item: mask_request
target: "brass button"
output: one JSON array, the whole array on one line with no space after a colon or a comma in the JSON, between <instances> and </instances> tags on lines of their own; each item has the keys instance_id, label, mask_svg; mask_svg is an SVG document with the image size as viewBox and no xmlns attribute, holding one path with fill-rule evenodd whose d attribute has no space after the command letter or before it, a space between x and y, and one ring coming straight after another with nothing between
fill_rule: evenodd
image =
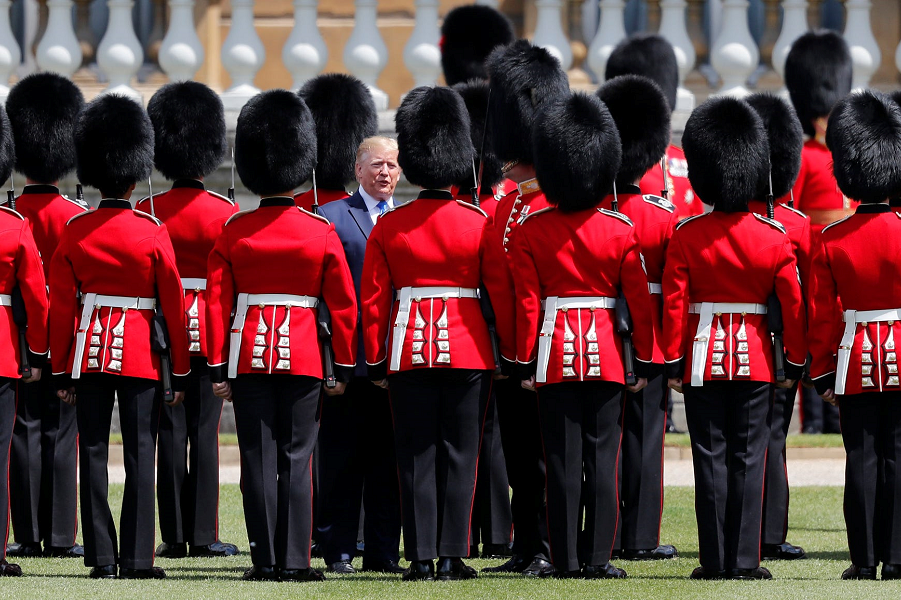
<instances>
[{"instance_id":1,"label":"brass button","mask_svg":"<svg viewBox=\"0 0 901 600\"><path fill-rule=\"evenodd\" d=\"M887 324L888 326L892 326L894 323L894 321L891 321L891 320L887 322Z\"/></svg>"},{"instance_id":2,"label":"brass button","mask_svg":"<svg viewBox=\"0 0 901 600\"><path fill-rule=\"evenodd\" d=\"M505 233L509 233L511 230L511 228L510 227L506 227L505 232Z\"/></svg>"},{"instance_id":3,"label":"brass button","mask_svg":"<svg viewBox=\"0 0 901 600\"><path fill-rule=\"evenodd\" d=\"M568 312L568 308L567 307L563 307L562 306L561 311L565 313Z\"/></svg>"},{"instance_id":4,"label":"brass button","mask_svg":"<svg viewBox=\"0 0 901 600\"><path fill-rule=\"evenodd\" d=\"M416 302L421 302L421 297L415 297L414 300Z\"/></svg>"},{"instance_id":5,"label":"brass button","mask_svg":"<svg viewBox=\"0 0 901 600\"><path fill-rule=\"evenodd\" d=\"M263 309L265 308L265 304L263 303L259 303L258 306L259 309Z\"/></svg>"},{"instance_id":6,"label":"brass button","mask_svg":"<svg viewBox=\"0 0 901 600\"><path fill-rule=\"evenodd\" d=\"M721 317L722 315L722 313L720 312L718 312L714 314L718 317Z\"/></svg>"},{"instance_id":7,"label":"brass button","mask_svg":"<svg viewBox=\"0 0 901 600\"><path fill-rule=\"evenodd\" d=\"M869 324L866 322L862 322L861 325L865 327Z\"/></svg>"},{"instance_id":8,"label":"brass button","mask_svg":"<svg viewBox=\"0 0 901 600\"><path fill-rule=\"evenodd\" d=\"M521 199L516 199L514 203L516 205L518 205L523 202L522 201Z\"/></svg>"},{"instance_id":9,"label":"brass button","mask_svg":"<svg viewBox=\"0 0 901 600\"><path fill-rule=\"evenodd\" d=\"M512 217L508 219L507 223L509 224L514 222L514 220Z\"/></svg>"},{"instance_id":10,"label":"brass button","mask_svg":"<svg viewBox=\"0 0 901 600\"><path fill-rule=\"evenodd\" d=\"M202 291L201 288L195 288L195 293L200 293Z\"/></svg>"},{"instance_id":11,"label":"brass button","mask_svg":"<svg viewBox=\"0 0 901 600\"><path fill-rule=\"evenodd\" d=\"M122 311L123 313L128 312L129 308L130 307L123 307Z\"/></svg>"},{"instance_id":12,"label":"brass button","mask_svg":"<svg viewBox=\"0 0 901 600\"><path fill-rule=\"evenodd\" d=\"M503 241L504 244L506 244L510 241L509 240L506 236Z\"/></svg>"}]
</instances>

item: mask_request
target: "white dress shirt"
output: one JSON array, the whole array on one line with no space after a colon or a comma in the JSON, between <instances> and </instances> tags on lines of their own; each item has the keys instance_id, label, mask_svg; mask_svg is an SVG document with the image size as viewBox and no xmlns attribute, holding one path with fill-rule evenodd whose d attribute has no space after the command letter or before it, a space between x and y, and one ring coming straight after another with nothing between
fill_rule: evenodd
<instances>
[{"instance_id":1,"label":"white dress shirt","mask_svg":"<svg viewBox=\"0 0 901 600\"><path fill-rule=\"evenodd\" d=\"M375 224L380 214L378 206L379 201L370 195L360 186L359 192L364 201L373 224ZM388 209L394 208L394 201L393 196L387 200Z\"/></svg>"}]
</instances>

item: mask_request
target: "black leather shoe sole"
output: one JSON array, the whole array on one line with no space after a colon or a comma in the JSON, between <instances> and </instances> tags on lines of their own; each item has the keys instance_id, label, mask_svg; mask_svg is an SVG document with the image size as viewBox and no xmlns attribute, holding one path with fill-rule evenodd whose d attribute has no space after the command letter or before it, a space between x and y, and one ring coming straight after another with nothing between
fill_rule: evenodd
<instances>
[{"instance_id":1,"label":"black leather shoe sole","mask_svg":"<svg viewBox=\"0 0 901 600\"><path fill-rule=\"evenodd\" d=\"M897 564L892 564L886 563L882 565L881 578L883 580L894 580L901 579L901 565Z\"/></svg>"},{"instance_id":2,"label":"black leather shoe sole","mask_svg":"<svg viewBox=\"0 0 901 600\"><path fill-rule=\"evenodd\" d=\"M122 567L119 571L118 579L166 579L166 572L160 567L152 567L148 569L132 569Z\"/></svg>"},{"instance_id":3,"label":"black leather shoe sole","mask_svg":"<svg viewBox=\"0 0 901 600\"><path fill-rule=\"evenodd\" d=\"M535 578L546 578L555 576L557 573L557 569L549 562L545 560L536 558L531 563L522 573L523 576Z\"/></svg>"},{"instance_id":4,"label":"black leather shoe sole","mask_svg":"<svg viewBox=\"0 0 901 600\"><path fill-rule=\"evenodd\" d=\"M83 546L77 544L70 547L46 547L42 556L56 558L84 558L84 550Z\"/></svg>"},{"instance_id":5,"label":"black leather shoe sole","mask_svg":"<svg viewBox=\"0 0 901 600\"><path fill-rule=\"evenodd\" d=\"M732 569L729 573L729 579L736 580L771 580L772 576L769 570L764 567L758 567L753 569Z\"/></svg>"},{"instance_id":6,"label":"black leather shoe sole","mask_svg":"<svg viewBox=\"0 0 901 600\"><path fill-rule=\"evenodd\" d=\"M695 580L717 580L726 578L726 571L720 571L708 570L700 566L694 569L690 575L690 579Z\"/></svg>"},{"instance_id":7,"label":"black leather shoe sole","mask_svg":"<svg viewBox=\"0 0 901 600\"><path fill-rule=\"evenodd\" d=\"M94 579L117 579L117 570L116 565L105 565L103 566L97 566L92 568L89 574L89 578Z\"/></svg>"},{"instance_id":8,"label":"black leather shoe sole","mask_svg":"<svg viewBox=\"0 0 901 600\"><path fill-rule=\"evenodd\" d=\"M621 556L623 560L638 561L663 560L673 559L678 557L678 552L674 546L670 545L662 545L655 548L638 550L636 549L622 549Z\"/></svg>"},{"instance_id":9,"label":"black leather shoe sole","mask_svg":"<svg viewBox=\"0 0 901 600\"><path fill-rule=\"evenodd\" d=\"M169 544L164 542L157 547L154 555L159 558L179 559L187 556L188 551L187 544Z\"/></svg>"},{"instance_id":10,"label":"black leather shoe sole","mask_svg":"<svg viewBox=\"0 0 901 600\"><path fill-rule=\"evenodd\" d=\"M283 569L279 571L279 580L285 582L315 582L324 581L325 577L322 572L312 568L308 568L304 569Z\"/></svg>"},{"instance_id":11,"label":"black leather shoe sole","mask_svg":"<svg viewBox=\"0 0 901 600\"><path fill-rule=\"evenodd\" d=\"M191 546L189 556L194 557L208 557L212 558L234 556L238 554L239 550L237 546L233 544L220 542L216 542L212 544L204 546Z\"/></svg>"},{"instance_id":12,"label":"black leather shoe sole","mask_svg":"<svg viewBox=\"0 0 901 600\"><path fill-rule=\"evenodd\" d=\"M522 574L530 565L531 561L529 561L520 557L514 556L501 565L483 568L481 572L490 573L517 573Z\"/></svg>"},{"instance_id":13,"label":"black leather shoe sole","mask_svg":"<svg viewBox=\"0 0 901 600\"><path fill-rule=\"evenodd\" d=\"M8 544L6 555L13 557L24 558L39 557L43 556L43 550L40 543L30 544L21 544L15 543L13 544Z\"/></svg>"},{"instance_id":14,"label":"black leather shoe sole","mask_svg":"<svg viewBox=\"0 0 901 600\"><path fill-rule=\"evenodd\" d=\"M844 570L841 576L841 580L876 580L877 570L876 566L870 567L861 567L852 564L851 566Z\"/></svg>"},{"instance_id":15,"label":"black leather shoe sole","mask_svg":"<svg viewBox=\"0 0 901 600\"><path fill-rule=\"evenodd\" d=\"M13 563L9 563L4 560L0 563L0 577L18 577L23 575L21 568L18 564Z\"/></svg>"},{"instance_id":16,"label":"black leather shoe sole","mask_svg":"<svg viewBox=\"0 0 901 600\"><path fill-rule=\"evenodd\" d=\"M274 567L262 566L254 566L246 570L242 577L243 580L248 581L279 581L279 575Z\"/></svg>"},{"instance_id":17,"label":"black leather shoe sole","mask_svg":"<svg viewBox=\"0 0 901 600\"><path fill-rule=\"evenodd\" d=\"M389 562L372 564L364 561L362 565L361 572L383 573L388 574L402 574L407 570L402 567L396 562Z\"/></svg>"},{"instance_id":18,"label":"black leather shoe sole","mask_svg":"<svg viewBox=\"0 0 901 600\"><path fill-rule=\"evenodd\" d=\"M331 573L342 574L353 574L357 572L350 562L338 561L327 566L327 571Z\"/></svg>"}]
</instances>

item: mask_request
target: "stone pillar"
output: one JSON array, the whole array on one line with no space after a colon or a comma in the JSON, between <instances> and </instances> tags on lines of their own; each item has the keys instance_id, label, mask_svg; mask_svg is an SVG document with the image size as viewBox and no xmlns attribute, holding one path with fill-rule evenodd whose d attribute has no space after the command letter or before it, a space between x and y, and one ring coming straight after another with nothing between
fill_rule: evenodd
<instances>
[{"instance_id":1,"label":"stone pillar","mask_svg":"<svg viewBox=\"0 0 901 600\"><path fill-rule=\"evenodd\" d=\"M318 28L317 21L319 0L294 0L294 27L283 49L282 56L286 68L291 72L293 80L292 89L299 89L308 80L319 74L325 66L328 56L328 50Z\"/></svg>"},{"instance_id":2,"label":"stone pillar","mask_svg":"<svg viewBox=\"0 0 901 600\"><path fill-rule=\"evenodd\" d=\"M380 35L377 24L377 0L355 0L355 17L353 30L344 49L343 60L347 69L367 86L372 94L377 110L383 111L388 109L388 95L377 87L377 79L387 63L387 49Z\"/></svg>"},{"instance_id":3,"label":"stone pillar","mask_svg":"<svg viewBox=\"0 0 901 600\"><path fill-rule=\"evenodd\" d=\"M695 95L684 87L685 78L694 66L696 59L696 54L687 30L686 19L687 2L683 0L660 0L661 18L659 34L666 39L673 45L679 68L679 87L677 93L677 103L676 110L693 110L695 103Z\"/></svg>"},{"instance_id":4,"label":"stone pillar","mask_svg":"<svg viewBox=\"0 0 901 600\"><path fill-rule=\"evenodd\" d=\"M37 48L36 57L37 64L42 70L57 73L66 77L71 77L82 64L82 52L74 30L71 12L72 6L72 0L48 0L48 6L49 12L48 21L45 33Z\"/></svg>"},{"instance_id":5,"label":"stone pillar","mask_svg":"<svg viewBox=\"0 0 901 600\"><path fill-rule=\"evenodd\" d=\"M772 64L775 71L784 79L784 69L787 55L796 39L808 31L807 10L808 4L807 0L782 0L783 12L783 22L781 31L774 46L772 56Z\"/></svg>"},{"instance_id":6,"label":"stone pillar","mask_svg":"<svg viewBox=\"0 0 901 600\"><path fill-rule=\"evenodd\" d=\"M231 79L231 86L221 95L226 110L238 112L249 99L261 91L254 86L254 77L265 61L265 49L254 27L254 0L232 0L231 28L221 50L222 62Z\"/></svg>"},{"instance_id":7,"label":"stone pillar","mask_svg":"<svg viewBox=\"0 0 901 600\"><path fill-rule=\"evenodd\" d=\"M857 90L867 88L872 77L880 65L881 59L881 53L871 27L870 16L872 5L871 0L846 0L845 4L847 13L844 37L850 49L853 63L853 74L852 89Z\"/></svg>"},{"instance_id":8,"label":"stone pillar","mask_svg":"<svg viewBox=\"0 0 901 600\"><path fill-rule=\"evenodd\" d=\"M562 0L535 0L537 11L536 26L532 42L536 45L543 47L560 61L563 70L567 71L572 64L573 57L569 42L563 30L561 11L563 4Z\"/></svg>"},{"instance_id":9,"label":"stone pillar","mask_svg":"<svg viewBox=\"0 0 901 600\"><path fill-rule=\"evenodd\" d=\"M600 82L604 81L604 76L607 59L616 45L626 37L624 22L624 12L625 4L624 0L600 0L599 4L601 12L598 30L588 49L588 64Z\"/></svg>"},{"instance_id":10,"label":"stone pillar","mask_svg":"<svg viewBox=\"0 0 901 600\"><path fill-rule=\"evenodd\" d=\"M131 97L138 101L142 100L142 95L131 86L131 80L137 73L143 61L143 51L134 30L132 19L133 0L107 0L109 19L107 29L97 50L97 63L108 79L110 84L103 93L115 93Z\"/></svg>"},{"instance_id":11,"label":"stone pillar","mask_svg":"<svg viewBox=\"0 0 901 600\"><path fill-rule=\"evenodd\" d=\"M194 0L169 0L170 11L169 26L159 50L159 65L172 81L188 80L193 79L204 60L204 50L194 26Z\"/></svg>"},{"instance_id":12,"label":"stone pillar","mask_svg":"<svg viewBox=\"0 0 901 600\"><path fill-rule=\"evenodd\" d=\"M724 0L721 28L711 51L711 64L721 79L723 84L717 94L744 96L750 94L745 85L748 78L757 68L759 61L759 51L749 31L747 10L749 4L748 0Z\"/></svg>"}]
</instances>

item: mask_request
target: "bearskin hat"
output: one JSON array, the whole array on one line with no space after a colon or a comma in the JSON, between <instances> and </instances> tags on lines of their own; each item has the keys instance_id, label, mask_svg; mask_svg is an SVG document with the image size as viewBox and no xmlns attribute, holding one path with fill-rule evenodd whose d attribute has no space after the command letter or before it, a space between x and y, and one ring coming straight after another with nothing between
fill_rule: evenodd
<instances>
[{"instance_id":1,"label":"bearskin hat","mask_svg":"<svg viewBox=\"0 0 901 600\"><path fill-rule=\"evenodd\" d=\"M606 64L604 79L609 80L624 75L639 75L649 78L659 86L667 100L671 111L675 110L679 80L678 65L673 47L666 39L659 35L644 33L636 33L620 42L611 53Z\"/></svg>"},{"instance_id":2,"label":"bearskin hat","mask_svg":"<svg viewBox=\"0 0 901 600\"><path fill-rule=\"evenodd\" d=\"M803 34L792 45L786 59L785 68L785 82L793 104L805 133L812 137L815 133L813 122L818 118L828 116L834 105L851 91L853 66L848 46L843 37L839 34L830 30L818 30Z\"/></svg>"},{"instance_id":3,"label":"bearskin hat","mask_svg":"<svg viewBox=\"0 0 901 600\"><path fill-rule=\"evenodd\" d=\"M745 99L760 117L766 130L770 154L772 189L773 197L779 199L790 192L799 174L801 163L801 156L804 140L801 125L794 110L786 100L769 93L755 93ZM770 193L770 182L767 178L762 189L758 191L757 198L761 199Z\"/></svg>"},{"instance_id":4,"label":"bearskin hat","mask_svg":"<svg viewBox=\"0 0 901 600\"><path fill-rule=\"evenodd\" d=\"M441 28L441 61L446 83L450 86L473 79L484 79L488 77L484 63L488 56L495 47L510 44L515 38L512 25L508 18L492 7L481 5L465 5L454 8L446 15Z\"/></svg>"},{"instance_id":5,"label":"bearskin hat","mask_svg":"<svg viewBox=\"0 0 901 600\"><path fill-rule=\"evenodd\" d=\"M670 142L670 107L666 98L658 86L647 77L635 75L623 75L609 80L598 89L596 94L606 106L615 122L622 143L622 163L617 178L617 184L633 184L638 180L665 155Z\"/></svg>"},{"instance_id":6,"label":"bearskin hat","mask_svg":"<svg viewBox=\"0 0 901 600\"><path fill-rule=\"evenodd\" d=\"M768 181L770 165L767 135L761 119L748 103L732 97L716 97L708 100L693 111L686 124L682 139L684 152L688 163L688 177L692 187L703 201L727 212L747 209L747 203L756 197L763 182Z\"/></svg>"},{"instance_id":7,"label":"bearskin hat","mask_svg":"<svg viewBox=\"0 0 901 600\"><path fill-rule=\"evenodd\" d=\"M595 96L582 93L576 93L546 106L537 116L532 134L536 174L548 202L565 211L576 211L596 207L612 190L621 161L621 141L613 118L605 105Z\"/></svg>"},{"instance_id":8,"label":"bearskin hat","mask_svg":"<svg viewBox=\"0 0 901 600\"><path fill-rule=\"evenodd\" d=\"M132 185L149 177L152 171L154 151L154 136L152 123L143 107L131 98L114 94L104 94L91 101L80 114L74 133L77 175L81 183L98 189L107 197L122 197Z\"/></svg>"},{"instance_id":9,"label":"bearskin hat","mask_svg":"<svg viewBox=\"0 0 901 600\"><path fill-rule=\"evenodd\" d=\"M566 99L569 95L569 85L567 77L556 58L543 48L533 45L526 40L518 40L507 46L496 48L486 61L486 68L489 74L491 90L488 114L489 134L494 152L502 163L517 161L528 164L534 163L532 152L531 131L536 114L546 105L558 99Z\"/></svg>"},{"instance_id":10,"label":"bearskin hat","mask_svg":"<svg viewBox=\"0 0 901 600\"><path fill-rule=\"evenodd\" d=\"M72 139L78 116L84 106L84 98L78 87L68 79L53 73L34 73L20 80L10 91L6 105L16 149L15 168L34 182L50 184L64 177L75 168L76 154Z\"/></svg>"},{"instance_id":11,"label":"bearskin hat","mask_svg":"<svg viewBox=\"0 0 901 600\"><path fill-rule=\"evenodd\" d=\"M182 81L166 84L154 94L148 104L147 110L154 128L155 140L154 163L158 171L170 180L185 178L201 179L217 169L224 159L227 149L226 125L223 106L219 96L204 84L193 81Z\"/></svg>"},{"instance_id":12,"label":"bearskin hat","mask_svg":"<svg viewBox=\"0 0 901 600\"><path fill-rule=\"evenodd\" d=\"M826 142L832 154L835 179L842 193L849 198L868 203L876 203L901 196L901 107L885 94L870 90L847 96L836 104L829 119L826 135Z\"/></svg>"},{"instance_id":13,"label":"bearskin hat","mask_svg":"<svg viewBox=\"0 0 901 600\"><path fill-rule=\"evenodd\" d=\"M895 103L901 106L901 90L896 90L898 91L891 92L889 95Z\"/></svg>"},{"instance_id":14,"label":"bearskin hat","mask_svg":"<svg viewBox=\"0 0 901 600\"><path fill-rule=\"evenodd\" d=\"M397 111L395 119L399 151L398 162L409 182L423 188L445 188L462 181L471 173L475 152L470 135L470 121L463 98L451 88L422 86L410 91L405 97Z\"/></svg>"},{"instance_id":15,"label":"bearskin hat","mask_svg":"<svg viewBox=\"0 0 901 600\"><path fill-rule=\"evenodd\" d=\"M369 89L356 77L343 74L324 74L310 80L297 92L310 109L315 122L318 146L316 172L317 185L325 189L343 190L346 184L354 180L356 155L359 144L366 138L378 134L378 116L375 104Z\"/></svg>"},{"instance_id":16,"label":"bearskin hat","mask_svg":"<svg viewBox=\"0 0 901 600\"><path fill-rule=\"evenodd\" d=\"M317 160L317 140L315 123L308 107L297 94L283 89L274 89L256 95L245 104L238 117L235 138L235 167L246 188L255 194L265 196L291 191L310 179Z\"/></svg>"},{"instance_id":17,"label":"bearskin hat","mask_svg":"<svg viewBox=\"0 0 901 600\"><path fill-rule=\"evenodd\" d=\"M489 85L487 81L473 80L469 82L456 84L453 88L463 98L470 120L470 134L475 153L476 166L481 158L482 175L481 184L481 193L491 194L491 188L503 180L502 165L490 146L490 141L484 135L486 121L489 92ZM469 177L456 184L462 189L468 189L474 186L473 178Z\"/></svg>"},{"instance_id":18,"label":"bearskin hat","mask_svg":"<svg viewBox=\"0 0 901 600\"><path fill-rule=\"evenodd\" d=\"M10 122L4 109L0 105L0 184L8 180L12 172L13 166L15 159L14 137L11 128Z\"/></svg>"}]
</instances>

